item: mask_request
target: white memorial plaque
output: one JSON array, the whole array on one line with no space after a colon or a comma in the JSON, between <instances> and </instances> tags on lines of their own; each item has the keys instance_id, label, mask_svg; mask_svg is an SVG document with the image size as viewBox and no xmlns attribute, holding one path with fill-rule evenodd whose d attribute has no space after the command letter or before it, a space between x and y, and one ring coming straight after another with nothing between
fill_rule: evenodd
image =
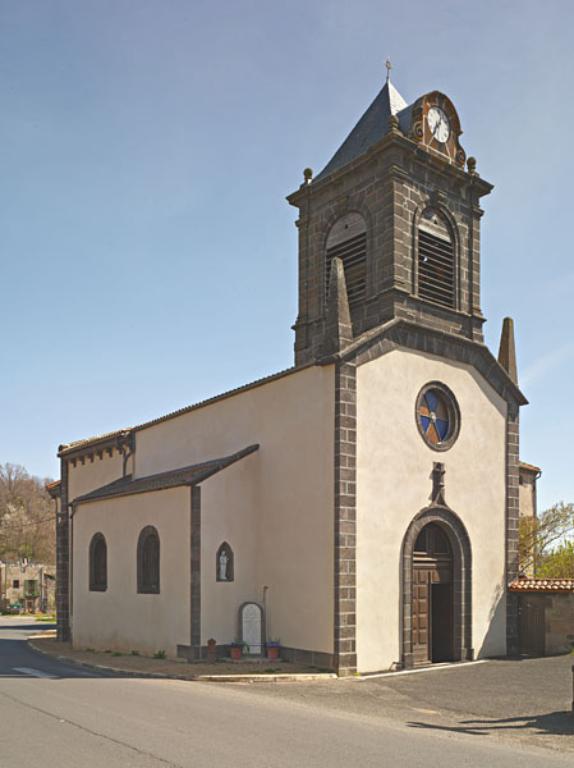
<instances>
[{"instance_id":1,"label":"white memorial plaque","mask_svg":"<svg viewBox=\"0 0 574 768\"><path fill-rule=\"evenodd\" d=\"M252 655L261 655L262 613L260 606L254 603L247 603L242 608L241 622L242 628L242 636L243 642L249 646L248 654Z\"/></svg>"}]
</instances>

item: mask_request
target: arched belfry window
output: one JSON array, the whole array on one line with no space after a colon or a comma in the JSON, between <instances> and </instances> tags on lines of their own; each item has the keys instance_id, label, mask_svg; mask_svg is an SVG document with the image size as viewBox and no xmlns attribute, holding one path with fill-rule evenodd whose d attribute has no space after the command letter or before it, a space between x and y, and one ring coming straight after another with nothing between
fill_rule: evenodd
<instances>
[{"instance_id":1,"label":"arched belfry window","mask_svg":"<svg viewBox=\"0 0 574 768\"><path fill-rule=\"evenodd\" d=\"M96 533L91 540L89 548L89 591L106 591L107 587L107 546L105 538L102 533Z\"/></svg>"},{"instance_id":2,"label":"arched belfry window","mask_svg":"<svg viewBox=\"0 0 574 768\"><path fill-rule=\"evenodd\" d=\"M351 308L364 300L366 295L366 224L360 213L353 212L345 215L338 219L330 230L326 241L325 280L326 297L328 294L331 269L331 262L334 257L339 257L343 263L349 304Z\"/></svg>"},{"instance_id":3,"label":"arched belfry window","mask_svg":"<svg viewBox=\"0 0 574 768\"><path fill-rule=\"evenodd\" d=\"M452 232L445 218L439 212L432 208L427 208L422 214L418 227L418 295L422 298L440 305L454 309L456 305L455 276L455 253Z\"/></svg>"},{"instance_id":4,"label":"arched belfry window","mask_svg":"<svg viewBox=\"0 0 574 768\"><path fill-rule=\"evenodd\" d=\"M217 551L216 558L216 581L228 582L234 580L234 557L232 549L227 542L223 542Z\"/></svg>"},{"instance_id":5,"label":"arched belfry window","mask_svg":"<svg viewBox=\"0 0 574 768\"><path fill-rule=\"evenodd\" d=\"M141 532L139 536L137 550L137 592L147 594L160 592L160 542L157 530L152 526L147 526Z\"/></svg>"}]
</instances>

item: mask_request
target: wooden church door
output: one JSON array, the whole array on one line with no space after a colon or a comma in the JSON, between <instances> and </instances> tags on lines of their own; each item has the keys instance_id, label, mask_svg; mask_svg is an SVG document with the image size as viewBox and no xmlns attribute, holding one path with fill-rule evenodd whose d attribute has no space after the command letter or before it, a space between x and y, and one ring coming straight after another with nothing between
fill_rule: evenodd
<instances>
[{"instance_id":1,"label":"wooden church door","mask_svg":"<svg viewBox=\"0 0 574 768\"><path fill-rule=\"evenodd\" d=\"M452 556L448 539L438 525L430 524L421 531L416 542L413 566L412 640L414 665L420 665L436 662L453 660L453 621Z\"/></svg>"}]
</instances>

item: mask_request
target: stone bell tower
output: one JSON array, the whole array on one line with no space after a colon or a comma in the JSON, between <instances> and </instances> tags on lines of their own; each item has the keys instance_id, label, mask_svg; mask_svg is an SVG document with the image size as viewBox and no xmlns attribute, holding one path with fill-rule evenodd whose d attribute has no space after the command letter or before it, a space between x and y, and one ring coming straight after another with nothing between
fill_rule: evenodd
<instances>
[{"instance_id":1,"label":"stone bell tower","mask_svg":"<svg viewBox=\"0 0 574 768\"><path fill-rule=\"evenodd\" d=\"M395 319L406 319L419 325L481 342L484 318L480 308L480 198L490 192L493 187L478 176L474 159L467 158L459 140L462 131L455 107L447 96L435 90L407 104L392 84L388 75L384 86L325 168L316 177L306 168L303 185L287 198L299 211L299 309L295 327L295 364L304 364L328 356L369 331Z\"/></svg>"}]
</instances>

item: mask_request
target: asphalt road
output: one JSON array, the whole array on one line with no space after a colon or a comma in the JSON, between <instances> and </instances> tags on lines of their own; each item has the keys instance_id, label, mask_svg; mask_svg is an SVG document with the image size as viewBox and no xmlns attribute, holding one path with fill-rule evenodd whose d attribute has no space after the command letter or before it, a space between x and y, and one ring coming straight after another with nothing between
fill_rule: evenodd
<instances>
[{"instance_id":1,"label":"asphalt road","mask_svg":"<svg viewBox=\"0 0 574 768\"><path fill-rule=\"evenodd\" d=\"M330 708L279 694L272 696L255 688L233 685L137 679L101 674L45 658L28 648L24 639L40 627L8 619L0 622L0 768L166 768L243 768L336 768L354 766L383 768L439 765L443 768L505 767L544 768L572 765L572 755L562 755L550 751L440 730L420 730L399 722ZM333 695L343 702L349 682L333 680Z\"/></svg>"}]
</instances>

